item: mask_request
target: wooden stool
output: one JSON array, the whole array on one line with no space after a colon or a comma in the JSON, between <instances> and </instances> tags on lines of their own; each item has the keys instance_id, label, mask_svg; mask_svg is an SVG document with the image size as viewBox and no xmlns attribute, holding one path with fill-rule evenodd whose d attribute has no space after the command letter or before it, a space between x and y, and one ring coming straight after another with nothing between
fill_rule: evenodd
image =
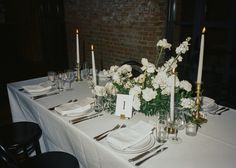
<instances>
[{"instance_id":1,"label":"wooden stool","mask_svg":"<svg viewBox=\"0 0 236 168\"><path fill-rule=\"evenodd\" d=\"M17 122L2 126L0 128L1 137L0 135L0 144L10 151L11 153L15 155L16 158L20 160L23 159L28 158L31 153L32 155L32 152L36 152L37 155L42 153L41 152L39 141L39 137L40 138L42 134L42 131L38 124L31 122Z\"/></svg>"}]
</instances>

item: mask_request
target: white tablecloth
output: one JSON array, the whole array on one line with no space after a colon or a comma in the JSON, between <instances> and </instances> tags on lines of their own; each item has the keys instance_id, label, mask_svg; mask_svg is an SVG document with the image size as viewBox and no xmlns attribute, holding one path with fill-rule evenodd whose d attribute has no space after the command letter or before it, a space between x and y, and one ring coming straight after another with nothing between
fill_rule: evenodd
<instances>
[{"instance_id":1,"label":"white tablecloth","mask_svg":"<svg viewBox=\"0 0 236 168\"><path fill-rule=\"evenodd\" d=\"M57 95L42 98L34 101L29 94L19 90L22 86L30 84L36 84L46 80L46 78L39 78L30 80L10 83L7 86L13 121L33 121L39 124L43 131L43 135L40 141L41 145L42 151L62 150L70 153L76 156L80 163L81 167L88 168L120 168L135 167L133 164L126 161L136 155L134 154L126 154L120 153L111 148L105 139L98 142L92 138L106 130L111 128L118 123L124 123L128 126L138 122L140 120L151 122L155 121L155 117L146 117L141 114L136 114L133 118L124 120L104 112L104 116L100 117L73 125L68 122L74 117L65 117L61 116L54 111L47 110L48 108L69 101L67 100L76 99L80 100L92 96L91 92L86 81L82 82L73 83L73 90L64 91ZM220 116L216 115L208 115L208 122L199 129L197 136L192 137L185 135L185 131L180 131L179 135L184 141L180 144L173 144L168 142L164 145L169 147L166 151L152 158L138 167L151 168L157 167L166 168L174 167L177 168L210 168L208 167L220 168L224 167L229 168L235 168L236 164L236 114L236 110L231 109L230 111L224 113Z\"/></svg>"}]
</instances>

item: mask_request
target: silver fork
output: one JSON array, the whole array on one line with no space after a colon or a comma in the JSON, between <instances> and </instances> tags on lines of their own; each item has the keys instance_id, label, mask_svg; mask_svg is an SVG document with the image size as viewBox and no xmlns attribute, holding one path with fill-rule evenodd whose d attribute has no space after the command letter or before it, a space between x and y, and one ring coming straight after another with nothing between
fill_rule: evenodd
<instances>
[{"instance_id":1,"label":"silver fork","mask_svg":"<svg viewBox=\"0 0 236 168\"><path fill-rule=\"evenodd\" d=\"M118 123L116 126L111 129L104 132L94 137L94 139L99 139L97 138L101 137L107 133L108 133L115 130L119 128L120 126Z\"/></svg>"},{"instance_id":2,"label":"silver fork","mask_svg":"<svg viewBox=\"0 0 236 168\"><path fill-rule=\"evenodd\" d=\"M96 138L96 141L99 141L103 139L108 136L109 133L104 134L106 135L101 136L98 138ZM124 124L119 127L120 128L125 128L127 126ZM117 127L117 129L118 129L118 128ZM113 129L113 131L114 131L114 130ZM111 131L110 130L110 132L111 132Z\"/></svg>"},{"instance_id":3,"label":"silver fork","mask_svg":"<svg viewBox=\"0 0 236 168\"><path fill-rule=\"evenodd\" d=\"M58 104L58 105L48 108L48 110L53 110L57 107L61 106L63 104ZM68 103L75 102L79 100L75 99L74 100L70 100L65 103Z\"/></svg>"}]
</instances>

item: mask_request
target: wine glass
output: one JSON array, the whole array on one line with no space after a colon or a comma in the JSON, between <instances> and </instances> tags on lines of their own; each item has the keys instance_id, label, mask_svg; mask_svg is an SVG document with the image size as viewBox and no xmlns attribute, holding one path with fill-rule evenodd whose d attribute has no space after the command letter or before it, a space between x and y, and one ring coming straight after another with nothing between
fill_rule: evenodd
<instances>
[{"instance_id":1,"label":"wine glass","mask_svg":"<svg viewBox=\"0 0 236 168\"><path fill-rule=\"evenodd\" d=\"M184 129L186 125L186 121L184 115L184 110L183 109L180 109L176 110L175 124L176 122L178 129L179 130L183 130Z\"/></svg>"},{"instance_id":2,"label":"wine glass","mask_svg":"<svg viewBox=\"0 0 236 168\"><path fill-rule=\"evenodd\" d=\"M83 71L82 78L86 80L89 78L89 68L87 64L87 62L85 62L83 66Z\"/></svg>"},{"instance_id":3,"label":"wine glass","mask_svg":"<svg viewBox=\"0 0 236 168\"><path fill-rule=\"evenodd\" d=\"M67 89L67 90L71 90L72 88L72 83L75 79L75 72L72 70L67 70L65 73L65 83L66 81L69 85Z\"/></svg>"},{"instance_id":4,"label":"wine glass","mask_svg":"<svg viewBox=\"0 0 236 168\"><path fill-rule=\"evenodd\" d=\"M48 74L48 80L53 86L55 84L56 80L56 72L52 71L50 71L46 74Z\"/></svg>"},{"instance_id":5,"label":"wine glass","mask_svg":"<svg viewBox=\"0 0 236 168\"><path fill-rule=\"evenodd\" d=\"M178 138L178 134L179 128L178 123L174 122L170 123L169 124L169 129L173 130L171 131L173 132L169 133L169 136L168 134L170 142L174 144L178 144L182 143L183 140L179 137Z\"/></svg>"}]
</instances>

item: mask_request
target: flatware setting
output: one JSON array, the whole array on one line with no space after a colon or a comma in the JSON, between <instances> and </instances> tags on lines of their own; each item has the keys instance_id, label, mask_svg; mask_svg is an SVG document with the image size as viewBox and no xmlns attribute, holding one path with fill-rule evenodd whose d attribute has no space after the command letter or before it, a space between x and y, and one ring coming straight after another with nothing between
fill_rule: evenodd
<instances>
[{"instance_id":1,"label":"flatware setting","mask_svg":"<svg viewBox=\"0 0 236 168\"><path fill-rule=\"evenodd\" d=\"M149 159L164 151L167 149L168 149L168 147L164 147L158 150L154 153L140 161L136 163L135 162L135 166L139 166L140 165Z\"/></svg>"},{"instance_id":2,"label":"flatware setting","mask_svg":"<svg viewBox=\"0 0 236 168\"><path fill-rule=\"evenodd\" d=\"M97 140L100 140L98 139L102 137L107 134L108 134L108 133L120 128L121 127L120 124L117 124L116 126L111 129L108 130L94 137L93 138Z\"/></svg>"},{"instance_id":3,"label":"flatware setting","mask_svg":"<svg viewBox=\"0 0 236 168\"><path fill-rule=\"evenodd\" d=\"M98 136L97 138L93 138L97 140L95 141L99 141L103 139L108 136L111 131L107 132L104 134L104 132L102 136ZM112 130L113 131L120 128L125 128L126 126L127 125L123 124L117 128Z\"/></svg>"},{"instance_id":4,"label":"flatware setting","mask_svg":"<svg viewBox=\"0 0 236 168\"><path fill-rule=\"evenodd\" d=\"M155 147L140 154L128 160L129 162L133 162L138 160L151 153L160 148L163 144L162 144L160 145L159 145Z\"/></svg>"},{"instance_id":5,"label":"flatware setting","mask_svg":"<svg viewBox=\"0 0 236 168\"><path fill-rule=\"evenodd\" d=\"M40 95L30 97L34 100L35 100L46 97L59 94L61 92L54 92L52 93L42 94Z\"/></svg>"},{"instance_id":6,"label":"flatware setting","mask_svg":"<svg viewBox=\"0 0 236 168\"><path fill-rule=\"evenodd\" d=\"M225 112L229 110L229 108L226 108L222 109L222 110L217 112L217 113L215 114L220 115Z\"/></svg>"},{"instance_id":7,"label":"flatware setting","mask_svg":"<svg viewBox=\"0 0 236 168\"><path fill-rule=\"evenodd\" d=\"M94 113L94 114L84 116L74 119L70 120L69 122L73 124L74 124L84 121L88 120L101 116L103 116L103 114Z\"/></svg>"},{"instance_id":8,"label":"flatware setting","mask_svg":"<svg viewBox=\"0 0 236 168\"><path fill-rule=\"evenodd\" d=\"M220 115L225 112L229 110L229 108L228 107L224 107L224 106L220 108L215 111L213 111L215 112L210 114L216 115Z\"/></svg>"},{"instance_id":9,"label":"flatware setting","mask_svg":"<svg viewBox=\"0 0 236 168\"><path fill-rule=\"evenodd\" d=\"M62 104L59 104L55 106L48 108L48 110L54 110L55 108L60 106L64 104L65 103L60 103ZM66 102L67 103L77 102L79 100L77 99L72 99Z\"/></svg>"}]
</instances>

